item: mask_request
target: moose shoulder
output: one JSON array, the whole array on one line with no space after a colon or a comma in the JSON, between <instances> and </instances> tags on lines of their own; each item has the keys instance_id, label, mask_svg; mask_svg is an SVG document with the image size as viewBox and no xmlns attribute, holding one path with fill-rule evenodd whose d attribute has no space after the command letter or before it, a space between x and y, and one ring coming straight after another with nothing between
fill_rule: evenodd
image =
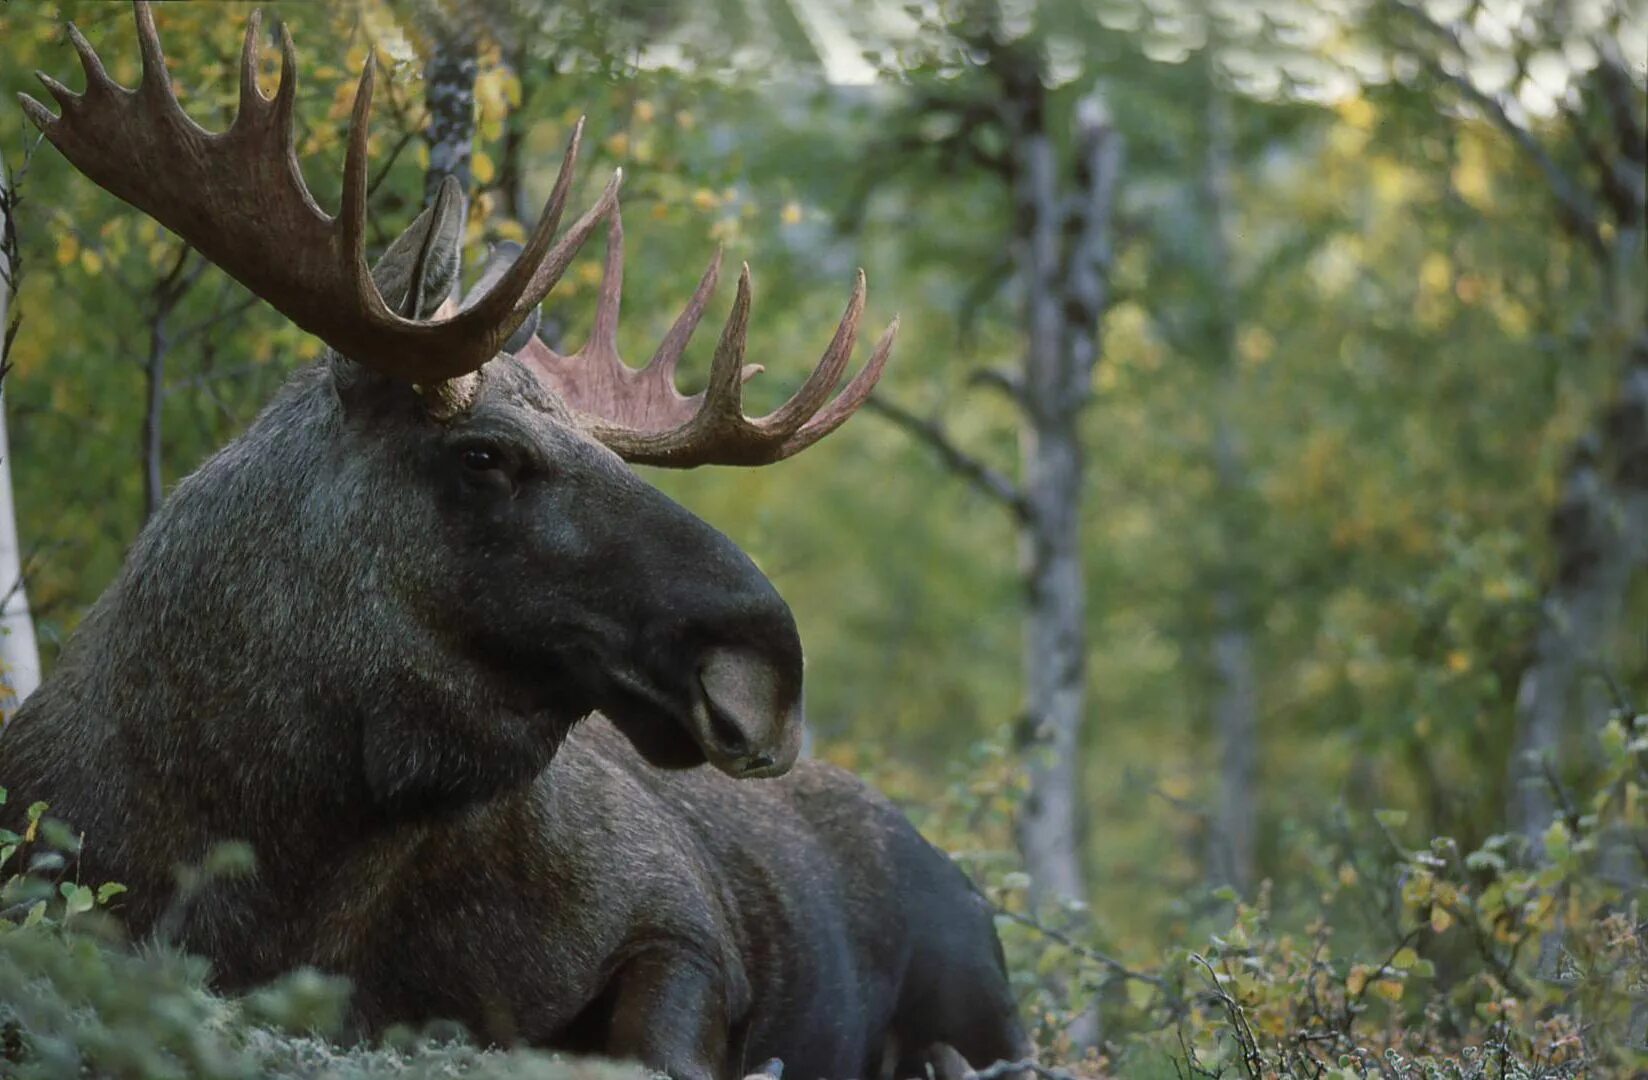
<instances>
[{"instance_id":1,"label":"moose shoulder","mask_svg":"<svg viewBox=\"0 0 1648 1080\"><path fill-rule=\"evenodd\" d=\"M46 682L0 736L0 781L86 831L81 876L127 883L132 931L148 934L170 899L170 873L228 838L252 842L260 872L213 889L178 915L175 941L210 958L225 988L244 988L300 963L352 978L364 1024L453 1015L487 1036L633 1056L682 1078L728 1075L753 1051L795 1061L812 1075L855 1075L884 1060L912 1066L933 1042L990 1058L1022 1049L990 923L966 881L894 811L841 773L793 765L801 733L802 652L789 608L732 542L645 483L624 463L761 465L793 455L834 430L864 402L887 360L892 330L839 394L863 305L862 279L820 364L789 403L753 421L739 405L751 287L745 270L703 395L680 396L672 374L717 282L714 263L649 366L632 370L613 349L622 274L617 182L557 240L578 147L576 132L539 226L520 251L495 261L457 311L442 304L455 279L464 208L451 183L368 272L364 254L365 128L373 71L362 74L337 218L315 209L292 154L293 46L272 101L256 88L257 18L247 32L239 116L223 135L199 129L173 99L148 5L136 3L144 77L135 91L113 84L92 48L70 27L88 82L80 95L43 76L62 113L23 101L50 141L92 179L172 229L333 351L295 376L251 427L180 484L146 528ZM563 357L531 334L539 302L603 221L609 250L590 343Z\"/></svg>"}]
</instances>

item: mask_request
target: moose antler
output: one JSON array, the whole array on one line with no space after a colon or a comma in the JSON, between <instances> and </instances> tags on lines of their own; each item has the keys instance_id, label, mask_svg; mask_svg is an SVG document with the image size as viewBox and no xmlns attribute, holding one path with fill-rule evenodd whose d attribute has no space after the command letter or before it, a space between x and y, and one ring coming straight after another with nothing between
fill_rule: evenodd
<instances>
[{"instance_id":1,"label":"moose antler","mask_svg":"<svg viewBox=\"0 0 1648 1080\"><path fill-rule=\"evenodd\" d=\"M679 467L710 463L759 465L787 458L831 433L865 402L885 367L898 321L889 326L864 369L831 401L850 357L865 299L862 272L830 347L800 390L778 410L758 420L742 414L741 383L760 368L744 366L751 284L746 266L703 393L684 398L675 388L674 371L718 278L719 253L650 364L638 372L623 363L614 347L622 279L622 230L617 201L620 170L598 200L557 242L552 243L569 192L583 128L579 121L536 229L517 258L479 299L422 321L390 309L371 277L365 255L367 126L376 69L369 53L357 90L346 152L341 211L333 218L317 207L303 179L292 139L297 71L293 41L282 27L282 70L274 99L264 97L256 82L261 13L250 16L240 65L240 109L227 132L209 133L187 116L173 93L147 0L133 0L143 68L140 85L131 91L112 81L95 51L71 23L67 31L85 69L87 88L78 95L44 73L36 73L62 109L58 118L28 95L19 95L25 112L53 144L90 179L167 227L295 323L354 361L425 387L434 410L460 410L469 397L469 376L496 355L536 309L603 218L611 214L607 258L592 337L580 352L562 357L533 337L520 355L581 414L594 436L630 461ZM450 179L439 197L457 197Z\"/></svg>"},{"instance_id":2,"label":"moose antler","mask_svg":"<svg viewBox=\"0 0 1648 1080\"><path fill-rule=\"evenodd\" d=\"M143 76L135 91L113 82L95 51L71 23L67 31L86 71L86 90L77 95L44 73L36 73L62 109L58 118L28 95L19 95L25 112L64 156L93 181L166 226L296 324L356 362L428 386L469 374L490 360L551 289L616 198L620 175L615 175L598 201L557 243L551 244L568 194L583 126L575 129L549 200L521 257L481 300L450 318L414 321L389 308L372 280L364 253L368 119L376 67L369 55L359 82L348 139L341 210L334 218L317 207L303 180L293 142L293 108L298 68L290 35L282 28L282 71L274 99L265 98L255 81L261 15L251 14L241 59L239 113L224 133L207 132L186 115L172 91L149 4L134 0Z\"/></svg>"},{"instance_id":3,"label":"moose antler","mask_svg":"<svg viewBox=\"0 0 1648 1080\"><path fill-rule=\"evenodd\" d=\"M832 401L831 397L851 357L865 300L865 281L862 270L831 344L805 383L787 402L765 417L751 420L742 413L742 384L764 368L744 363L751 298L749 265L743 267L733 308L717 345L706 390L692 396L681 396L675 385L675 371L719 278L721 255L718 250L691 297L645 368L631 368L618 355L616 344L623 278L623 231L620 211L615 199L611 213L606 254L593 328L586 344L574 354L560 355L535 337L517 354L584 419L592 435L630 462L687 469L700 464L763 465L792 456L835 430L866 401L884 370L898 326L896 318L883 333L866 365Z\"/></svg>"}]
</instances>

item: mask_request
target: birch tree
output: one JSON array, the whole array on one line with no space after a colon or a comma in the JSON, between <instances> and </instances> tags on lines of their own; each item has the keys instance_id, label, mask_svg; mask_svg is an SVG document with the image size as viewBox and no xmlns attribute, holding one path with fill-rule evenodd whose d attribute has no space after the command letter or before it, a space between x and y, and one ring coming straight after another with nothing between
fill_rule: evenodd
<instances>
[{"instance_id":1,"label":"birch tree","mask_svg":"<svg viewBox=\"0 0 1648 1080\"><path fill-rule=\"evenodd\" d=\"M8 367L8 355L22 316L13 302L22 268L14 213L19 201L4 161L0 159L0 589L5 590L0 596L0 724L37 688L41 675L38 649L26 591L23 562L18 538L9 446L5 420L4 376Z\"/></svg>"},{"instance_id":2,"label":"birch tree","mask_svg":"<svg viewBox=\"0 0 1648 1080\"><path fill-rule=\"evenodd\" d=\"M1017 296L1024 344L1015 371L985 371L980 378L1012 399L1018 420L1019 461L1016 477L953 441L940 418L926 418L888 400L872 400L875 410L933 449L950 470L996 502L1015 519L1025 607L1022 637L1023 707L1016 730L1029 781L1016 829L1034 906L1082 904L1088 894L1083 865L1084 804L1080 783L1082 752L1088 726L1087 635L1088 602L1081 537L1085 461L1080 423L1102 352L1101 322L1110 298L1109 276L1114 252L1113 215L1123 164L1123 141L1095 87L1070 110L1070 131L1056 129L1046 57L1036 39L1008 32L999 9L989 4L976 7L962 33L979 60L980 89L959 99L929 100L920 108L961 120L959 131L974 135L987 124L1001 136L1000 153L975 144L966 152L988 164L1014 207L1007 261ZM1100 1035L1095 1011L1069 1032L1076 1045L1094 1045Z\"/></svg>"},{"instance_id":3,"label":"birch tree","mask_svg":"<svg viewBox=\"0 0 1648 1080\"><path fill-rule=\"evenodd\" d=\"M1218 496L1219 548L1212 600L1214 623L1209 652L1215 684L1210 714L1218 756L1218 792L1209 829L1208 869L1211 880L1246 892L1255 882L1258 815L1256 787L1259 757L1259 700L1254 657L1253 604L1243 570L1242 502L1249 483L1241 436L1232 408L1241 375L1236 348L1237 292L1231 249L1234 136L1232 103L1210 66L1207 80L1202 195L1206 225L1206 266L1212 297L1209 340L1214 368L1212 456Z\"/></svg>"}]
</instances>

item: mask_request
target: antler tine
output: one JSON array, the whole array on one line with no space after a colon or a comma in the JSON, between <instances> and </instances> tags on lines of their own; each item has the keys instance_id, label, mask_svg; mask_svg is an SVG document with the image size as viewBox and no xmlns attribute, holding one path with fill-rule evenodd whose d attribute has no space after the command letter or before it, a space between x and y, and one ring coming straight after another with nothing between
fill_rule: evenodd
<instances>
[{"instance_id":1,"label":"antler tine","mask_svg":"<svg viewBox=\"0 0 1648 1080\"><path fill-rule=\"evenodd\" d=\"M597 296L596 310L590 337L585 347L587 351L606 353L616 356L616 338L621 306L621 297L623 284L624 238L620 204L615 202L610 216L603 270Z\"/></svg>"},{"instance_id":2,"label":"antler tine","mask_svg":"<svg viewBox=\"0 0 1648 1080\"><path fill-rule=\"evenodd\" d=\"M359 301L372 315L381 317L392 315L372 278L365 252L367 182L367 155L370 107L375 83L375 56L369 51L363 67L354 102L345 161L341 206L337 220L341 228L342 250L346 273L352 277Z\"/></svg>"},{"instance_id":3,"label":"antler tine","mask_svg":"<svg viewBox=\"0 0 1648 1080\"><path fill-rule=\"evenodd\" d=\"M672 385L675 370L707 308L708 302L718 281L723 257L723 250L718 246L689 301L664 337L644 371L657 371L661 377L670 380Z\"/></svg>"},{"instance_id":4,"label":"antler tine","mask_svg":"<svg viewBox=\"0 0 1648 1080\"><path fill-rule=\"evenodd\" d=\"M884 370L901 322L896 316L879 339L867 364L830 403L805 423L785 441L778 456L787 458L815 443L838 428L869 399Z\"/></svg>"},{"instance_id":5,"label":"antler tine","mask_svg":"<svg viewBox=\"0 0 1648 1080\"><path fill-rule=\"evenodd\" d=\"M258 86L256 71L260 55L261 11L254 9L249 15L242 49L239 73L239 106L235 121L255 110L260 111L268 102Z\"/></svg>"},{"instance_id":6,"label":"antler tine","mask_svg":"<svg viewBox=\"0 0 1648 1080\"><path fill-rule=\"evenodd\" d=\"M35 76L58 103L59 107L66 112L78 105L81 96L74 93L62 84L42 71L35 71Z\"/></svg>"},{"instance_id":7,"label":"antler tine","mask_svg":"<svg viewBox=\"0 0 1648 1080\"><path fill-rule=\"evenodd\" d=\"M87 79L87 94L91 93L95 88L100 91L115 87L114 83L107 73L99 57L79 29L71 22L66 25L67 35L80 60Z\"/></svg>"},{"instance_id":8,"label":"antler tine","mask_svg":"<svg viewBox=\"0 0 1648 1080\"><path fill-rule=\"evenodd\" d=\"M750 270L747 262L742 266L733 307L725 324L716 348L707 385L703 393L703 406L693 426L708 427L732 426L746 429L750 423L742 414L742 391L744 363L752 295Z\"/></svg>"},{"instance_id":9,"label":"antler tine","mask_svg":"<svg viewBox=\"0 0 1648 1080\"><path fill-rule=\"evenodd\" d=\"M296 90L299 74L295 46L288 27L283 23L280 28L281 68L274 101L272 125L282 141L282 146L295 167L294 129L293 120Z\"/></svg>"},{"instance_id":10,"label":"antler tine","mask_svg":"<svg viewBox=\"0 0 1648 1080\"><path fill-rule=\"evenodd\" d=\"M848 304L830 344L820 361L801 388L781 407L755 423L766 432L787 437L795 432L821 409L839 382L853 352L866 295L866 281L864 273L860 269Z\"/></svg>"},{"instance_id":11,"label":"antler tine","mask_svg":"<svg viewBox=\"0 0 1648 1080\"><path fill-rule=\"evenodd\" d=\"M135 3L135 14L142 69L140 87L148 87L153 91L164 90L166 97L171 97L170 81L165 69L163 53L153 18L152 10L146 2Z\"/></svg>"},{"instance_id":12,"label":"antler tine","mask_svg":"<svg viewBox=\"0 0 1648 1080\"><path fill-rule=\"evenodd\" d=\"M539 282L537 271L541 269L560 221L571 188L573 173L581 146L585 119L580 117L568 142L556 180L539 218L537 226L525 245L520 256L493 288L469 311L478 322L499 321L512 317L518 308L523 317L542 300L559 277L559 271L546 282Z\"/></svg>"}]
</instances>

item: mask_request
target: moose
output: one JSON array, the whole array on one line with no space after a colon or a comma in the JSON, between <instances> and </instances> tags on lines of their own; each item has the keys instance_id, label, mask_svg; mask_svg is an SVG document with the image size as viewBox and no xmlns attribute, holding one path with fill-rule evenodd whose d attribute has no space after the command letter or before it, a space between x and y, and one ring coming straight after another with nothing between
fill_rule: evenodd
<instances>
[{"instance_id":1,"label":"moose","mask_svg":"<svg viewBox=\"0 0 1648 1080\"><path fill-rule=\"evenodd\" d=\"M141 937L175 914L170 940L211 960L217 985L235 992L302 964L348 976L360 1032L443 1016L485 1038L633 1058L682 1080L739 1076L749 1062L778 1058L793 1077L906 1076L961 1058L976 1065L1027 1054L987 903L893 806L842 770L797 758L802 728L802 649L791 613L772 585L733 542L644 482L627 464L763 466L792 456L834 431L864 403L886 365L896 323L840 392L866 298L862 274L824 357L792 398L765 418L748 419L740 403L752 285L745 267L702 394L679 394L674 370L718 283L715 260L646 368L630 368L614 347L623 273L617 176L558 240L582 134L575 129L541 219L525 244L490 259L478 285L454 305L464 201L451 182L370 268L365 254L366 128L375 74L368 58L355 101L338 216L321 212L307 190L293 150L294 46L283 32L281 77L272 99L257 87L258 16L247 26L237 119L221 134L196 126L173 97L149 5L135 2L141 84L120 87L73 25L67 31L86 73L81 94L41 74L60 114L24 95L25 113L80 172L172 230L329 350L295 374L249 428L178 485L135 542L119 575L84 620L49 678L0 735L0 781L85 832L80 877L128 884L122 918ZM589 343L563 356L531 333L539 303L603 222L609 247ZM251 842L259 868L172 909L171 873L227 838Z\"/></svg>"}]
</instances>

